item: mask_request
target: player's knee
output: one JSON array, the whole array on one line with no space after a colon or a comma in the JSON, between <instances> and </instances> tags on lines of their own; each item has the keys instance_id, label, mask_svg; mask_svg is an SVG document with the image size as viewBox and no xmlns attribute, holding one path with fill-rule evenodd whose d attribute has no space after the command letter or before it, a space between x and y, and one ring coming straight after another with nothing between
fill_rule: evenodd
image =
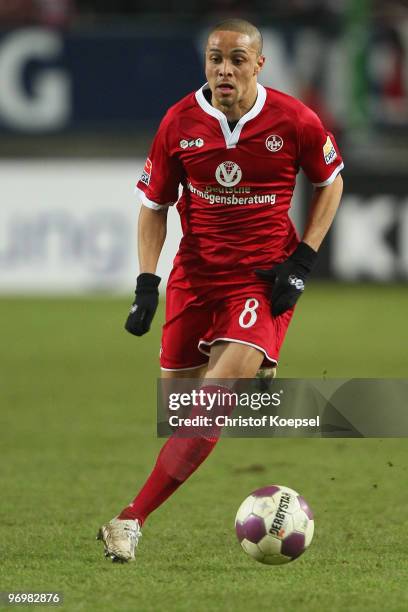
<instances>
[{"instance_id":1,"label":"player's knee","mask_svg":"<svg viewBox=\"0 0 408 612\"><path fill-rule=\"evenodd\" d=\"M257 378L270 378L272 379L276 377L277 372L277 368L276 366L274 367L268 367L260 368L257 373Z\"/></svg>"}]
</instances>

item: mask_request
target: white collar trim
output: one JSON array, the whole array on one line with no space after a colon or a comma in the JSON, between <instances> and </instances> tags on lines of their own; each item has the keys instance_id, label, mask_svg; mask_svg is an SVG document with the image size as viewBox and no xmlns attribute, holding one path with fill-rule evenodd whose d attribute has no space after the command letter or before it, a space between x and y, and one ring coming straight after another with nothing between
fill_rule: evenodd
<instances>
[{"instance_id":1,"label":"white collar trim","mask_svg":"<svg viewBox=\"0 0 408 612\"><path fill-rule=\"evenodd\" d=\"M211 105L204 96L203 90L207 87L208 83L205 83L195 94L197 102L204 112L218 119L226 144L226 148L235 148L238 142L243 126L249 121L257 116L263 108L266 100L266 90L261 84L257 83L257 98L252 108L244 115L240 118L233 131L231 133L227 118L224 113Z\"/></svg>"}]
</instances>

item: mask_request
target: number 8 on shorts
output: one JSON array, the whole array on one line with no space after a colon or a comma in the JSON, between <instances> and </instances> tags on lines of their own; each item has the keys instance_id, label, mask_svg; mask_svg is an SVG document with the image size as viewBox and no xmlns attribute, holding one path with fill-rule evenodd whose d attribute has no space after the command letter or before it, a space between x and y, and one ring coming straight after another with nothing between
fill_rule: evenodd
<instances>
[{"instance_id":1,"label":"number 8 on shorts","mask_svg":"<svg viewBox=\"0 0 408 612\"><path fill-rule=\"evenodd\" d=\"M257 319L257 315L256 310L259 306L258 300L254 298L248 298L245 303L244 308L239 317L239 325L243 328L247 328L252 327L255 323Z\"/></svg>"}]
</instances>

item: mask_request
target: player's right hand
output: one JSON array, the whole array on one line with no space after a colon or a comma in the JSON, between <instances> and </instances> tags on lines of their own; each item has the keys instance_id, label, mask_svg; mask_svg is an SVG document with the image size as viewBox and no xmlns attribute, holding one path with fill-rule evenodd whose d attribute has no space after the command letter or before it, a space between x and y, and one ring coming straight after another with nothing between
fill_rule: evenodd
<instances>
[{"instance_id":1,"label":"player's right hand","mask_svg":"<svg viewBox=\"0 0 408 612\"><path fill-rule=\"evenodd\" d=\"M158 288L161 278L155 274L149 273L142 273L137 277L137 281L135 295L135 300L130 308L130 312L125 324L125 329L130 333L137 336L141 336L148 332L158 305L159 295Z\"/></svg>"}]
</instances>

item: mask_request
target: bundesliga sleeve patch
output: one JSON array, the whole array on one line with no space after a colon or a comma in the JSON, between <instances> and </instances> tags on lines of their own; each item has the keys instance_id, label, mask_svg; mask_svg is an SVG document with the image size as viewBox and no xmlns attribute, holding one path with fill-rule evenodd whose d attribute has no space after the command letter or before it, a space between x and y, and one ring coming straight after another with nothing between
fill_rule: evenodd
<instances>
[{"instance_id":1,"label":"bundesliga sleeve patch","mask_svg":"<svg viewBox=\"0 0 408 612\"><path fill-rule=\"evenodd\" d=\"M333 162L337 157L337 153L331 140L329 136L327 136L327 139L323 147L323 153L325 161L327 165Z\"/></svg>"},{"instance_id":2,"label":"bundesliga sleeve patch","mask_svg":"<svg viewBox=\"0 0 408 612\"><path fill-rule=\"evenodd\" d=\"M152 167L152 163L149 157L148 159L147 157L146 161L140 180L142 182L147 186L149 186L151 175Z\"/></svg>"}]
</instances>

